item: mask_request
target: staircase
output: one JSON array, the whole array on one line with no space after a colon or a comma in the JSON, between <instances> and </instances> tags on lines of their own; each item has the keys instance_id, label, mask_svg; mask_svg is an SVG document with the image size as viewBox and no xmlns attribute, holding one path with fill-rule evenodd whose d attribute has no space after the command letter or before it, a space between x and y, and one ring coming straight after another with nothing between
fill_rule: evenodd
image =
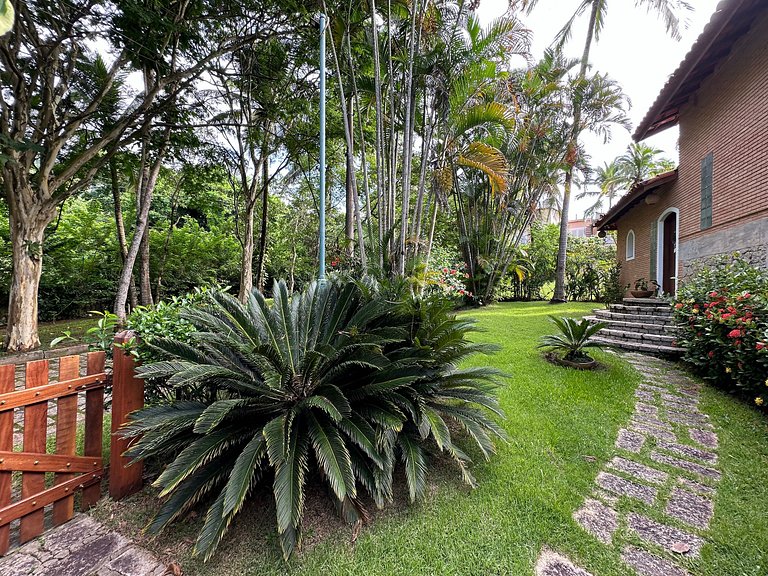
<instances>
[{"instance_id":1,"label":"staircase","mask_svg":"<svg viewBox=\"0 0 768 576\"><path fill-rule=\"evenodd\" d=\"M594 340L606 346L657 355L678 356L684 354L684 349L676 345L675 338L676 329L671 307L665 300L653 298L625 298L622 304L611 304L608 309L599 309L594 311L594 315L586 318L594 322L604 322L608 325L595 336Z\"/></svg>"}]
</instances>

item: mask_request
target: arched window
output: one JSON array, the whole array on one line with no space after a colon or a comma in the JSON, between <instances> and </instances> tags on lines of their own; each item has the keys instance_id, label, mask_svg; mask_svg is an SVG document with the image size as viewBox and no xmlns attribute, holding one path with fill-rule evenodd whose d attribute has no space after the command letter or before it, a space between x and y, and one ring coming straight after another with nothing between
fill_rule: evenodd
<instances>
[{"instance_id":1,"label":"arched window","mask_svg":"<svg viewBox=\"0 0 768 576\"><path fill-rule=\"evenodd\" d=\"M626 259L627 261L635 259L635 234L633 230L630 230L627 235L626 242Z\"/></svg>"}]
</instances>

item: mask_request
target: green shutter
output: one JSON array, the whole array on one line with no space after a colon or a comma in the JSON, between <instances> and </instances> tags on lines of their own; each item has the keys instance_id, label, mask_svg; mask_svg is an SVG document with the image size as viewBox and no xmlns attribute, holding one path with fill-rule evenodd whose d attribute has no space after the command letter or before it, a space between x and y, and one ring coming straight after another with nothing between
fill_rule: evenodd
<instances>
[{"instance_id":1,"label":"green shutter","mask_svg":"<svg viewBox=\"0 0 768 576\"><path fill-rule=\"evenodd\" d=\"M657 251L658 229L658 224L655 219L651 224L650 239L650 268L649 279L653 281L658 281L657 277Z\"/></svg>"},{"instance_id":2,"label":"green shutter","mask_svg":"<svg viewBox=\"0 0 768 576\"><path fill-rule=\"evenodd\" d=\"M712 226L712 206L713 184L713 154L709 153L701 162L701 209L700 228L705 229Z\"/></svg>"}]
</instances>

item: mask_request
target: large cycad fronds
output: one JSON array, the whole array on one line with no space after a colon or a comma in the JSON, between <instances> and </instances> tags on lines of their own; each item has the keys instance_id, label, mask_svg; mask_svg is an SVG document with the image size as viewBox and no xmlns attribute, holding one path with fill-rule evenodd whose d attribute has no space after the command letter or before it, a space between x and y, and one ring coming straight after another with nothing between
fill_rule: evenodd
<instances>
[{"instance_id":1,"label":"large cycad fronds","mask_svg":"<svg viewBox=\"0 0 768 576\"><path fill-rule=\"evenodd\" d=\"M411 500L423 495L430 451L443 451L457 462L466 481L473 482L467 468L470 459L453 443L447 422L458 423L486 457L493 452L492 437L504 434L488 415L499 412L493 392L497 385L495 372L485 369L461 370L457 364L469 354L484 350L467 339L471 324L451 317L443 308L397 302L373 285L325 282L311 285L305 292L290 296L284 283L276 283L272 304L255 291L245 304L226 294L214 294L207 305L185 316L196 328L193 345L158 339L152 345L168 359L138 369L142 377L167 379L169 385L211 389L210 402L183 402L149 407L133 415L123 434L138 438L127 453L133 458L161 457L171 461L155 482L165 500L150 528L158 531L203 500L211 501L194 551L208 559L250 494L259 484L272 484L280 543L286 558L300 545L306 482L317 473L346 519L354 521L367 517L359 495L365 490L380 507L393 498L393 476L398 460L405 468Z\"/></svg>"}]
</instances>

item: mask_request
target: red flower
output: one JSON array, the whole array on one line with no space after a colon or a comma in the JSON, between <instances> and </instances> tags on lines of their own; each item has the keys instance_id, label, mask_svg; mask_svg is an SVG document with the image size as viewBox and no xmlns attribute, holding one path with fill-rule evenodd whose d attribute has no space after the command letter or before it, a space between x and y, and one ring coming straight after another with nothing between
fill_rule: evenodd
<instances>
[{"instance_id":1,"label":"red flower","mask_svg":"<svg viewBox=\"0 0 768 576\"><path fill-rule=\"evenodd\" d=\"M449 271L450 270L446 267L445 266L442 270L444 274L447 274Z\"/></svg>"},{"instance_id":2,"label":"red flower","mask_svg":"<svg viewBox=\"0 0 768 576\"><path fill-rule=\"evenodd\" d=\"M709 296L713 298L717 296L718 294L718 292L716 291L711 291L709 294Z\"/></svg>"},{"instance_id":3,"label":"red flower","mask_svg":"<svg viewBox=\"0 0 768 576\"><path fill-rule=\"evenodd\" d=\"M730 338L737 338L741 336L741 330L737 329L736 329L729 331L728 336Z\"/></svg>"},{"instance_id":4,"label":"red flower","mask_svg":"<svg viewBox=\"0 0 768 576\"><path fill-rule=\"evenodd\" d=\"M710 358L713 358L715 354L716 353L712 350L710 350L708 354L709 359Z\"/></svg>"},{"instance_id":5,"label":"red flower","mask_svg":"<svg viewBox=\"0 0 768 576\"><path fill-rule=\"evenodd\" d=\"M725 320L729 319L732 315L731 313L725 313L721 315L721 317L724 321Z\"/></svg>"},{"instance_id":6,"label":"red flower","mask_svg":"<svg viewBox=\"0 0 768 576\"><path fill-rule=\"evenodd\" d=\"M679 309L683 308L683 303L677 303L675 306L676 309Z\"/></svg>"},{"instance_id":7,"label":"red flower","mask_svg":"<svg viewBox=\"0 0 768 576\"><path fill-rule=\"evenodd\" d=\"M457 270L453 269L452 268L450 272L453 276L454 275L457 273Z\"/></svg>"},{"instance_id":8,"label":"red flower","mask_svg":"<svg viewBox=\"0 0 768 576\"><path fill-rule=\"evenodd\" d=\"M742 342L742 341L738 339L734 341L736 346L741 346Z\"/></svg>"},{"instance_id":9,"label":"red flower","mask_svg":"<svg viewBox=\"0 0 768 576\"><path fill-rule=\"evenodd\" d=\"M758 350L758 351L763 349L767 346L763 343L759 342L756 345L756 350Z\"/></svg>"}]
</instances>

